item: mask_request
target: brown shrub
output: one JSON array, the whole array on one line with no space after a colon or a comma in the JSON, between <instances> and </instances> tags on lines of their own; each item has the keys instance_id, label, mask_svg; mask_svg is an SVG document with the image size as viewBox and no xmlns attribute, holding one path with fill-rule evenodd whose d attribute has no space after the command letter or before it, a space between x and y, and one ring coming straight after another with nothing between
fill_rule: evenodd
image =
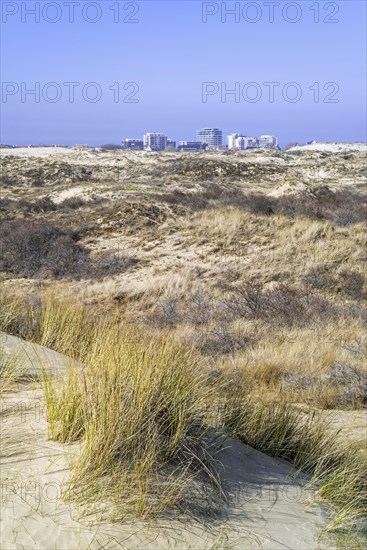
<instances>
[{"instance_id":1,"label":"brown shrub","mask_svg":"<svg viewBox=\"0 0 367 550\"><path fill-rule=\"evenodd\" d=\"M366 298L367 294L367 281L365 275L357 271L351 269L345 268L338 275L337 283L342 293L351 298L358 300L362 300Z\"/></svg>"},{"instance_id":2,"label":"brown shrub","mask_svg":"<svg viewBox=\"0 0 367 550\"><path fill-rule=\"evenodd\" d=\"M81 207L85 206L87 204L81 197L73 196L75 197L70 197L62 201L58 206L59 209L74 210L78 209Z\"/></svg>"},{"instance_id":3,"label":"brown shrub","mask_svg":"<svg viewBox=\"0 0 367 550\"><path fill-rule=\"evenodd\" d=\"M0 200L0 210L17 210L23 212L30 212L37 213L55 211L57 208L56 204L48 197L45 197L32 202L21 199L22 200L7 199L5 198Z\"/></svg>"},{"instance_id":4,"label":"brown shrub","mask_svg":"<svg viewBox=\"0 0 367 550\"><path fill-rule=\"evenodd\" d=\"M325 267L318 266L311 269L303 276L302 281L305 286L314 289L319 290L323 290L334 284L334 280L332 276L328 273Z\"/></svg>"},{"instance_id":5,"label":"brown shrub","mask_svg":"<svg viewBox=\"0 0 367 550\"><path fill-rule=\"evenodd\" d=\"M180 205L188 208L193 212L208 208L233 207L253 213L262 215L279 214L292 218L299 217L305 217L315 220L329 220L340 226L344 226L367 221L367 195L350 190L324 191L321 187L310 194L305 193L275 197L259 193L252 193L246 194L237 185L219 184L212 182L206 182L198 192L185 192L180 189L175 189L168 193L152 196L158 200L173 205Z\"/></svg>"},{"instance_id":6,"label":"brown shrub","mask_svg":"<svg viewBox=\"0 0 367 550\"><path fill-rule=\"evenodd\" d=\"M82 245L77 242L78 236L70 230L44 223L35 223L29 220L20 218L0 225L0 270L24 277L68 277L85 278L100 277L117 273L136 263L137 259L113 255L104 255L96 258L92 258L89 251Z\"/></svg>"},{"instance_id":7,"label":"brown shrub","mask_svg":"<svg viewBox=\"0 0 367 550\"><path fill-rule=\"evenodd\" d=\"M310 322L322 318L333 319L337 314L337 310L330 302L315 294L308 292L301 288L292 286L285 284L281 284L272 289L265 289L261 283L249 281L236 288L224 301L225 306L231 311L235 318L253 319L257 318L271 324L276 323L277 325L302 326Z\"/></svg>"}]
</instances>

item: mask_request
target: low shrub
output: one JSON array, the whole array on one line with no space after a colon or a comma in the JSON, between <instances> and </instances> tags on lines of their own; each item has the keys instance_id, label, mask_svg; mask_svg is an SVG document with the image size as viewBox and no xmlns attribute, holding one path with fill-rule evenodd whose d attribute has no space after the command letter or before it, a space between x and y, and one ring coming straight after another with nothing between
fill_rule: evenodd
<instances>
[{"instance_id":1,"label":"low shrub","mask_svg":"<svg viewBox=\"0 0 367 550\"><path fill-rule=\"evenodd\" d=\"M367 195L350 190L326 191L323 188L312 190L310 194L306 193L282 195L278 197L260 193L244 193L242 189L233 185L229 186L208 181L198 192L185 192L179 189L175 189L169 193L152 196L156 199L167 203L184 206L194 212L208 208L233 207L252 213L262 215L280 214L291 218L304 217L316 220L329 220L340 226L346 226L358 223L365 223L367 218Z\"/></svg>"},{"instance_id":2,"label":"low shrub","mask_svg":"<svg viewBox=\"0 0 367 550\"><path fill-rule=\"evenodd\" d=\"M23 212L38 213L55 211L57 208L56 204L48 197L46 197L33 201L8 199L4 199L6 198L0 200L0 210L15 210Z\"/></svg>"},{"instance_id":3,"label":"low shrub","mask_svg":"<svg viewBox=\"0 0 367 550\"><path fill-rule=\"evenodd\" d=\"M330 272L321 266L317 266L306 273L302 280L305 286L317 290L326 290L341 294L345 297L360 301L366 300L367 295L367 278L365 274L347 267L342 269L337 273Z\"/></svg>"},{"instance_id":4,"label":"low shrub","mask_svg":"<svg viewBox=\"0 0 367 550\"><path fill-rule=\"evenodd\" d=\"M78 236L71 230L62 228L46 223L39 223L21 218L0 224L0 271L5 271L23 277L59 278L63 277L70 278L97 278L122 272L137 262L136 258L111 254L104 254L97 257L92 257L89 250L78 242Z\"/></svg>"},{"instance_id":5,"label":"low shrub","mask_svg":"<svg viewBox=\"0 0 367 550\"><path fill-rule=\"evenodd\" d=\"M335 283L333 278L324 267L316 266L311 269L303 276L302 281L305 286L314 289L318 290L322 290L326 289L330 287Z\"/></svg>"},{"instance_id":6,"label":"low shrub","mask_svg":"<svg viewBox=\"0 0 367 550\"><path fill-rule=\"evenodd\" d=\"M60 209L72 210L76 210L88 204L85 200L80 197L76 196L74 196L63 200L62 202L57 205L57 208Z\"/></svg>"},{"instance_id":7,"label":"low shrub","mask_svg":"<svg viewBox=\"0 0 367 550\"><path fill-rule=\"evenodd\" d=\"M76 272L80 265L86 262L88 254L77 242L77 237L73 232L46 223L34 223L25 219L19 219L1 224L0 247L2 251L0 269L25 277L34 276L42 272L49 272L51 276L57 277Z\"/></svg>"},{"instance_id":8,"label":"low shrub","mask_svg":"<svg viewBox=\"0 0 367 550\"><path fill-rule=\"evenodd\" d=\"M338 277L336 283L341 292L346 296L353 299L358 300L364 300L367 296L367 278L365 274L351 269L345 268L338 273Z\"/></svg>"},{"instance_id":9,"label":"low shrub","mask_svg":"<svg viewBox=\"0 0 367 550\"><path fill-rule=\"evenodd\" d=\"M305 292L302 288L288 285L283 283L278 285L271 289L267 289L260 283L249 281L234 289L224 301L225 306L231 311L234 316L247 319L257 318L262 320L271 324L294 326L301 326L323 317L330 320L336 316L337 312L332 304L325 299L309 292Z\"/></svg>"}]
</instances>

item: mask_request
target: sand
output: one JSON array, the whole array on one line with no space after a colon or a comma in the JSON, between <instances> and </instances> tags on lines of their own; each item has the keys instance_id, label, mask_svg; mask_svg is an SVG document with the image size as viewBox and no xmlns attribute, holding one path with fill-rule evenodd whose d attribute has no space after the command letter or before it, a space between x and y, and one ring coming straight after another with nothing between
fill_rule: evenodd
<instances>
[{"instance_id":1,"label":"sand","mask_svg":"<svg viewBox=\"0 0 367 550\"><path fill-rule=\"evenodd\" d=\"M62 147L19 147L15 148L0 148L0 157L7 156L34 157L45 158L49 157L49 156L69 154L76 150L72 148Z\"/></svg>"},{"instance_id":2,"label":"sand","mask_svg":"<svg viewBox=\"0 0 367 550\"><path fill-rule=\"evenodd\" d=\"M333 143L321 142L316 142L308 144L293 147L288 150L289 152L298 151L314 151L330 153L339 153L362 152L367 152L367 144L359 142L353 143L345 143L337 142Z\"/></svg>"},{"instance_id":3,"label":"sand","mask_svg":"<svg viewBox=\"0 0 367 550\"><path fill-rule=\"evenodd\" d=\"M295 470L283 461L272 458L234 440L228 440L220 458L223 465L221 475L231 497L221 520L201 522L183 519L116 523L101 521L95 516L82 516L82 510L65 502L62 497L62 488L70 472L69 460L78 453L78 445L67 446L48 440L43 394L37 381L19 385L3 394L1 408L1 523L0 546L2 550L21 549L69 550L78 549L148 549L161 550L173 548L182 549L212 549L302 549L331 548L331 544L320 541L321 532L329 520L328 509L320 504L310 504L313 493L305 488L306 479L298 477L294 480ZM62 375L70 360L57 353L10 336L2 334L0 340L9 357L17 354L17 361L36 375L40 358L48 370Z\"/></svg>"}]
</instances>

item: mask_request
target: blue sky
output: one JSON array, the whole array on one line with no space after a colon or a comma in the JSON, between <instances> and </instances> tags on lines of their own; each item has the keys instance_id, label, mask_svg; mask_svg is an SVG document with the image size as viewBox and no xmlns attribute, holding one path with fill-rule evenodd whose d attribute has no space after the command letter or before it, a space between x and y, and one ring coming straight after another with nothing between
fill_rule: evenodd
<instances>
[{"instance_id":1,"label":"blue sky","mask_svg":"<svg viewBox=\"0 0 367 550\"><path fill-rule=\"evenodd\" d=\"M87 143L93 145L119 142L126 137L140 137L147 131L163 131L173 139L193 139L198 128L210 126L222 128L225 133L242 132L248 135L276 134L283 145L290 141L304 142L313 139L325 141L366 141L366 38L365 33L366 5L364 1L321 2L310 1L204 2L197 0L176 0L135 2L110 0L95 2L81 0L73 2L74 22L70 22L71 6L66 1L8 2L2 0L2 123L1 142L6 143ZM203 101L203 89L209 81L214 92ZM70 82L74 82L74 102L69 102ZM25 10L39 9L39 20ZM274 83L274 101L270 100L270 84ZM239 9L235 17L224 10ZM36 95L26 94L29 89L37 89ZM237 95L224 93L237 89ZM97 93L101 98L93 103Z\"/></svg>"}]
</instances>

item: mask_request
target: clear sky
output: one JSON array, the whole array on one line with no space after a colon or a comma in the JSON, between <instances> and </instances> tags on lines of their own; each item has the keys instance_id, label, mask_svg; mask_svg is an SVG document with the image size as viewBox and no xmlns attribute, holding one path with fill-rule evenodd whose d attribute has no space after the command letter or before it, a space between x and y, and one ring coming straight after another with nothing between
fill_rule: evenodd
<instances>
[{"instance_id":1,"label":"clear sky","mask_svg":"<svg viewBox=\"0 0 367 550\"><path fill-rule=\"evenodd\" d=\"M42 143L89 144L119 143L126 137L140 137L147 131L162 131L174 139L194 139L197 129L204 127L220 127L226 133L237 132L249 135L272 134L278 136L282 145L292 141L366 141L366 2L350 0L338 2L310 1L203 2L198 0L136 1L113 0L87 1L1 1L2 21L2 96L1 100L2 122L1 142L12 144Z\"/></svg>"}]
</instances>

